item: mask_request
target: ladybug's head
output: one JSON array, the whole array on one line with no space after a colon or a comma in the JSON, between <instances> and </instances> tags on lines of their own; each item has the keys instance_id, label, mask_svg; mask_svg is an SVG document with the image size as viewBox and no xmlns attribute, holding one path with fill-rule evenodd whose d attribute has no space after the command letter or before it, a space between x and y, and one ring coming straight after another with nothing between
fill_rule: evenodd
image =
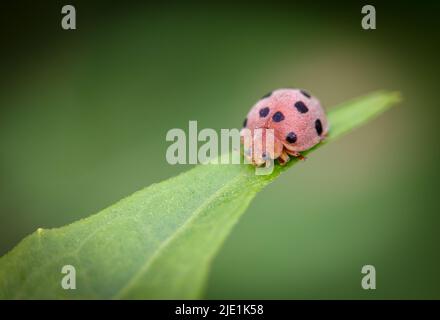
<instances>
[{"instance_id":1,"label":"ladybug's head","mask_svg":"<svg viewBox=\"0 0 440 320\"><path fill-rule=\"evenodd\" d=\"M282 151L283 147L282 143L275 137L273 129L262 128L258 128L253 130L248 130L249 137L244 137L244 144L245 154L246 158L256 166L260 166L266 163L266 161L270 159L274 159L278 158Z\"/></svg>"}]
</instances>

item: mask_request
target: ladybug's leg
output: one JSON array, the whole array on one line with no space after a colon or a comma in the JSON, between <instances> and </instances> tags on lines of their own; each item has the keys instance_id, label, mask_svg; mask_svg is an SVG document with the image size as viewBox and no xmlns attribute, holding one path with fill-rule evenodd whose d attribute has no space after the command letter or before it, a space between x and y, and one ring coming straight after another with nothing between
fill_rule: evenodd
<instances>
[{"instance_id":1,"label":"ladybug's leg","mask_svg":"<svg viewBox=\"0 0 440 320\"><path fill-rule=\"evenodd\" d=\"M288 162L290 158L288 154L287 154L285 150L283 150L278 159L279 163L283 166L284 165Z\"/></svg>"},{"instance_id":2,"label":"ladybug's leg","mask_svg":"<svg viewBox=\"0 0 440 320\"><path fill-rule=\"evenodd\" d=\"M300 152L293 151L289 151L291 150L286 149L286 151L288 154L293 156L299 159L300 160L306 160L306 156L305 158Z\"/></svg>"}]
</instances>

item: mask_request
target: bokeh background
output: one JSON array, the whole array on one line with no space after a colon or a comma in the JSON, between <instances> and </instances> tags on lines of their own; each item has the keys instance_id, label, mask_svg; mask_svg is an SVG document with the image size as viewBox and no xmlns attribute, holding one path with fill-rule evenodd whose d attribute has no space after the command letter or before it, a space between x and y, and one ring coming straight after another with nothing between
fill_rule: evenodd
<instances>
[{"instance_id":1,"label":"bokeh background","mask_svg":"<svg viewBox=\"0 0 440 320\"><path fill-rule=\"evenodd\" d=\"M366 298L440 298L440 287L439 122L439 5L431 1L379 3L375 1L344 3L317 1L191 3L187 2L155 4L125 1L19 1L0 3L0 255L6 253L25 236L40 227L58 227L94 213L141 188L188 170L191 166L171 166L165 161L166 133L171 127L187 128L189 120L198 120L199 127L224 128L240 127L246 112L258 98L272 89L289 86L305 88L319 97L327 108L354 97L379 89L400 90L405 101L378 119L311 155L307 161L289 170L257 196L214 261L206 298ZM77 31L61 30L61 6L72 3L77 9ZM366 31L361 28L361 6L372 3L377 9L377 30ZM375 265L377 273L377 290L364 291L361 287L361 267L366 264Z\"/></svg>"}]
</instances>

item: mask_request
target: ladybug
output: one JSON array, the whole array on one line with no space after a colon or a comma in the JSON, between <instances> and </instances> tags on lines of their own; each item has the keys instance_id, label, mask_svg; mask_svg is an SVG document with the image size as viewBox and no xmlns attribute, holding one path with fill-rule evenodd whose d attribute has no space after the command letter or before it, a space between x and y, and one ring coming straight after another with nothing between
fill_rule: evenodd
<instances>
[{"instance_id":1,"label":"ladybug","mask_svg":"<svg viewBox=\"0 0 440 320\"><path fill-rule=\"evenodd\" d=\"M249 148L244 150L246 158L256 166L260 166L270 159L277 159L282 166L289 160L289 155L296 157L302 160L305 159L301 154L302 151L306 151L322 141L328 133L329 127L325 113L318 99L301 89L277 89L265 95L252 107L243 123L243 128L241 132L242 142L246 131L250 133ZM267 129L273 129L274 138L272 146L266 139ZM261 129L259 135L255 134L256 129ZM257 139L262 142L257 144Z\"/></svg>"}]
</instances>

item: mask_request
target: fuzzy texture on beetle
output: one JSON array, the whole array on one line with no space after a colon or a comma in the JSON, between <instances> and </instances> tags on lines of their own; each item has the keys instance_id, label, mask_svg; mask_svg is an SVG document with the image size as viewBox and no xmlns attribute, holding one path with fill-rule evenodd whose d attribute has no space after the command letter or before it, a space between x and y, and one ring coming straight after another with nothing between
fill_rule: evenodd
<instances>
[{"instance_id":1,"label":"fuzzy texture on beetle","mask_svg":"<svg viewBox=\"0 0 440 320\"><path fill-rule=\"evenodd\" d=\"M248 150L245 144L245 157L255 165L259 166L265 163L269 159L278 159L279 163L283 165L289 160L289 155L303 159L301 152L311 148L323 140L327 135L329 128L328 122L324 111L318 99L301 89L278 89L269 93L260 99L250 110L243 124L243 129L250 129L250 141ZM274 135L273 146L268 138L266 147L266 129L273 129ZM261 134L254 134L256 129L260 129ZM241 130L242 139L245 131Z\"/></svg>"}]
</instances>

